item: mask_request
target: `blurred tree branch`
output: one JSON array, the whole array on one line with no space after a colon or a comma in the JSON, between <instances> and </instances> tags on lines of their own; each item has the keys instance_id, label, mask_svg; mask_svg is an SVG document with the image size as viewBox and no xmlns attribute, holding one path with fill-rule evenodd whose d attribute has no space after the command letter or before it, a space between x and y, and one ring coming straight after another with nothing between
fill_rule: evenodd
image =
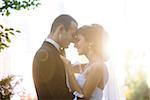
<instances>
[{"instance_id":1,"label":"blurred tree branch","mask_svg":"<svg viewBox=\"0 0 150 100\"><path fill-rule=\"evenodd\" d=\"M40 5L39 0L0 0L0 12L1 16L8 16L10 15L12 10L14 10L19 11L23 9L27 9L28 10L33 9L39 6ZM18 33L22 32L13 28L7 28L9 27L4 28L6 27L0 23L0 52L4 49L10 47L7 45L11 42L10 38L10 35L15 35L16 31Z\"/></svg>"},{"instance_id":2,"label":"blurred tree branch","mask_svg":"<svg viewBox=\"0 0 150 100\"><path fill-rule=\"evenodd\" d=\"M0 12L2 16L7 15L5 16L9 16L11 12L11 10L18 10L18 11L22 9L26 9L30 10L28 9L33 8L34 10L34 8L39 6L40 5L39 0L1 0L0 8Z\"/></svg>"},{"instance_id":3,"label":"blurred tree branch","mask_svg":"<svg viewBox=\"0 0 150 100\"><path fill-rule=\"evenodd\" d=\"M19 10L25 9L30 10L30 8L34 9L34 8L39 6L40 5L39 0L0 0L0 13L2 17L4 16L8 16L10 15L12 10L21 11ZM14 85L10 83L14 80L15 75L14 77L14 75L9 75L11 76L5 77L5 78L0 80L0 100L10 100L10 98L13 94L13 90L18 83L18 80ZM3 25L2 24L1 22L0 25L0 52L4 49L9 47L9 43L11 43L11 39L10 38L11 34L13 36L16 34L14 33L19 33L22 31L18 30L17 30L11 27L7 27Z\"/></svg>"}]
</instances>

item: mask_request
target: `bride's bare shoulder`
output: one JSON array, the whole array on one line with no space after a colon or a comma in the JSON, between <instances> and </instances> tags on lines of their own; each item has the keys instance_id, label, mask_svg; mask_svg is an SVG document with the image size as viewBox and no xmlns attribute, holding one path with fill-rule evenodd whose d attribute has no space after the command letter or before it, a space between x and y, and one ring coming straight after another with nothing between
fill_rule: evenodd
<instances>
[{"instance_id":1,"label":"bride's bare shoulder","mask_svg":"<svg viewBox=\"0 0 150 100\"><path fill-rule=\"evenodd\" d=\"M97 63L93 63L91 66L92 69L95 70L99 71L103 69L104 65L102 62L95 62Z\"/></svg>"}]
</instances>

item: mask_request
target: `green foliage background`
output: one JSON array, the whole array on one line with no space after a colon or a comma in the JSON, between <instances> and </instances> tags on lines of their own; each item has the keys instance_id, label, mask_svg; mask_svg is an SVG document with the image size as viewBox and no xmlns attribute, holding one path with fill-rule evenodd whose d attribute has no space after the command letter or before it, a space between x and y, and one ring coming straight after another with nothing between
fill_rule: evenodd
<instances>
[{"instance_id":1,"label":"green foliage background","mask_svg":"<svg viewBox=\"0 0 150 100\"><path fill-rule=\"evenodd\" d=\"M24 9L31 10L29 9L34 9L34 8L39 6L40 5L39 0L0 0L0 12L1 16L8 16L10 15L12 10L20 11L20 10ZM0 22L0 52L4 49L9 47L9 43L11 42L10 36L13 35L15 35L15 33L19 33L22 32L18 30L11 27L9 27L3 26Z\"/></svg>"},{"instance_id":2,"label":"green foliage background","mask_svg":"<svg viewBox=\"0 0 150 100\"><path fill-rule=\"evenodd\" d=\"M0 12L1 16L0 17L7 16L9 16L10 15L12 10L21 11L19 10L25 9L29 10L30 8L33 9L36 7L38 7L40 5L39 0L0 0ZM10 100L11 96L14 94L13 91L13 90L18 83L17 81L14 86L10 83L14 80L15 76L13 75L9 75L11 76L4 77L4 78L0 80L0 100ZM7 27L3 25L2 24L1 22L0 25L0 52L4 49L8 48L9 47L9 43L11 43L11 38L10 40L11 35L13 36L16 34L14 33L19 33L22 31L13 28L11 27Z\"/></svg>"},{"instance_id":3,"label":"green foliage background","mask_svg":"<svg viewBox=\"0 0 150 100\"><path fill-rule=\"evenodd\" d=\"M144 69L144 67L145 67L143 63L139 64L136 67L135 65L136 70L135 68L134 71L131 71L132 67L134 67L133 63L132 65L131 62L133 62L138 59L142 60L144 57L143 53L141 52L140 52L137 54L135 54L132 50L128 50L130 51L127 51L126 56L126 60L125 65L126 75L127 73L125 83L127 88L126 93L126 99L129 100L150 100L150 88L148 87L147 80L147 75Z\"/></svg>"}]
</instances>

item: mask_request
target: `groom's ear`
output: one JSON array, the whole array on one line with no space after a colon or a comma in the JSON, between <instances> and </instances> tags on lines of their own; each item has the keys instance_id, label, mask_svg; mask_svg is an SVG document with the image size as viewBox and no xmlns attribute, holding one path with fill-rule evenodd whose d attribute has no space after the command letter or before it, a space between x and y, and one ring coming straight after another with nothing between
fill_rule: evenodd
<instances>
[{"instance_id":1,"label":"groom's ear","mask_svg":"<svg viewBox=\"0 0 150 100\"><path fill-rule=\"evenodd\" d=\"M58 26L57 30L59 34L60 34L64 33L65 29L64 31L64 24L63 26L62 24Z\"/></svg>"}]
</instances>

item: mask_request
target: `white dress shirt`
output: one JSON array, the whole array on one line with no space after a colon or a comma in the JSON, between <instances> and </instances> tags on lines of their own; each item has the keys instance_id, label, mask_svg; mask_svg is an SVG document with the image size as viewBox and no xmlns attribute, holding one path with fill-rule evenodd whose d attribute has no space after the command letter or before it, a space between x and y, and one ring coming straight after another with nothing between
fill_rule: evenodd
<instances>
[{"instance_id":1,"label":"white dress shirt","mask_svg":"<svg viewBox=\"0 0 150 100\"><path fill-rule=\"evenodd\" d=\"M59 52L60 50L60 45L56 42L53 40L49 38L47 38L44 40L54 45Z\"/></svg>"}]
</instances>

